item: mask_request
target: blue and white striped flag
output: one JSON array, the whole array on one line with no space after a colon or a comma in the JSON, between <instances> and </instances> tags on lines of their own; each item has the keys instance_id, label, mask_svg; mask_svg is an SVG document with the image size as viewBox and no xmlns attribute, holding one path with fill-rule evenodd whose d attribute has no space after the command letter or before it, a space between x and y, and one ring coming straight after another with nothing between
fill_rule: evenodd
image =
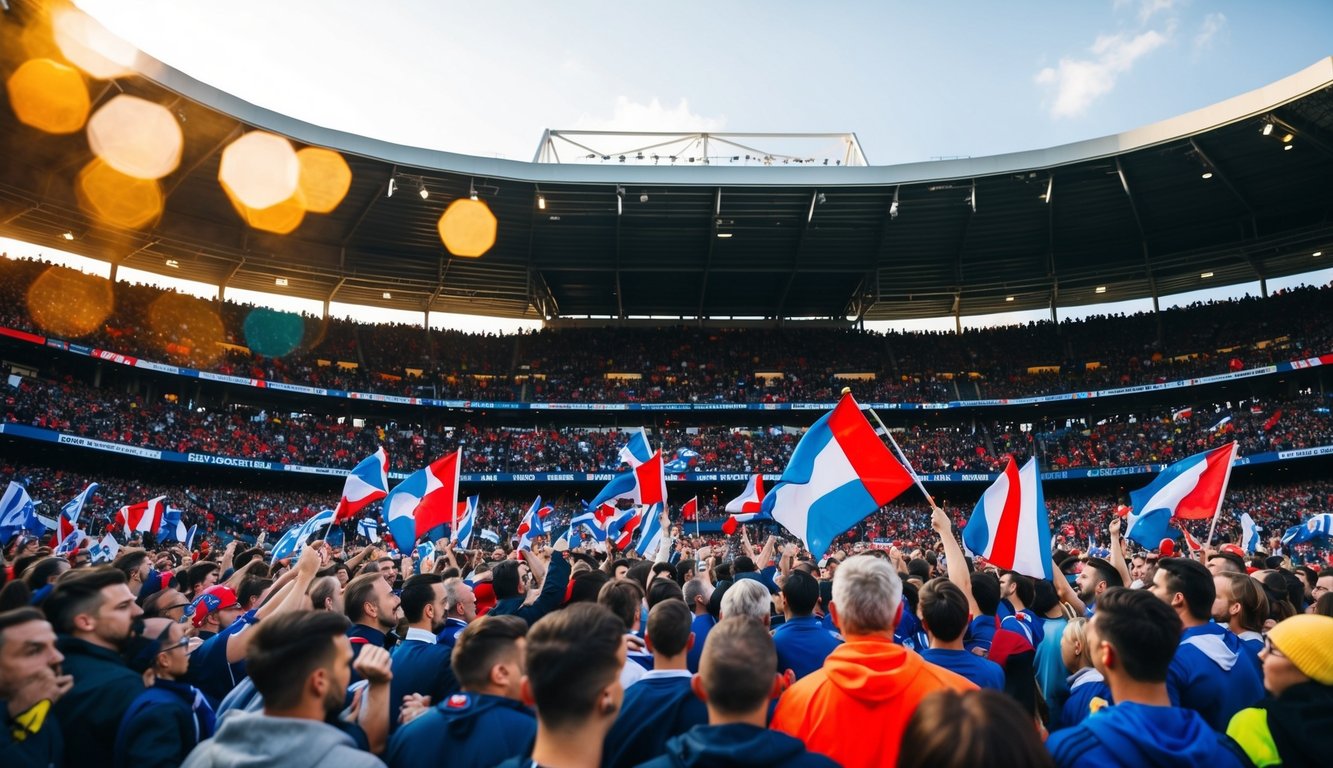
<instances>
[{"instance_id":1,"label":"blue and white striped flag","mask_svg":"<svg viewBox=\"0 0 1333 768\"><path fill-rule=\"evenodd\" d=\"M14 535L25 529L35 534L41 534L46 528L37 519L34 503L23 486L11 480L0 502L0 543L8 542Z\"/></svg>"},{"instance_id":2,"label":"blue and white striped flag","mask_svg":"<svg viewBox=\"0 0 1333 768\"><path fill-rule=\"evenodd\" d=\"M453 532L453 539L459 547L465 549L469 547L474 527L479 500L479 495L474 495L467 498L463 504L464 510L457 520L457 530Z\"/></svg>"},{"instance_id":3,"label":"blue and white striped flag","mask_svg":"<svg viewBox=\"0 0 1333 768\"><path fill-rule=\"evenodd\" d=\"M421 564L425 562L428 558L433 560L436 556L436 548L433 542L425 541L415 547L418 560L418 568L423 568Z\"/></svg>"},{"instance_id":4,"label":"blue and white striped flag","mask_svg":"<svg viewBox=\"0 0 1333 768\"><path fill-rule=\"evenodd\" d=\"M642 557L649 557L656 553L662 541L664 533L661 523L661 512L664 504L653 504L646 509L643 514L636 551Z\"/></svg>"},{"instance_id":5,"label":"blue and white striped flag","mask_svg":"<svg viewBox=\"0 0 1333 768\"><path fill-rule=\"evenodd\" d=\"M294 526L284 533L274 547L272 555L272 562L284 559L290 558L298 554L310 535L322 528L326 528L334 521L335 511L331 509L324 509L303 523Z\"/></svg>"},{"instance_id":6,"label":"blue and white striped flag","mask_svg":"<svg viewBox=\"0 0 1333 768\"><path fill-rule=\"evenodd\" d=\"M1255 522L1248 512L1242 512L1240 519L1242 531L1241 540L1241 545L1245 552L1251 554L1255 553L1260 543L1260 534L1262 530Z\"/></svg>"},{"instance_id":7,"label":"blue and white striped flag","mask_svg":"<svg viewBox=\"0 0 1333 768\"><path fill-rule=\"evenodd\" d=\"M357 534L367 539L372 543L380 541L378 518L371 517L358 519L357 528Z\"/></svg>"}]
</instances>

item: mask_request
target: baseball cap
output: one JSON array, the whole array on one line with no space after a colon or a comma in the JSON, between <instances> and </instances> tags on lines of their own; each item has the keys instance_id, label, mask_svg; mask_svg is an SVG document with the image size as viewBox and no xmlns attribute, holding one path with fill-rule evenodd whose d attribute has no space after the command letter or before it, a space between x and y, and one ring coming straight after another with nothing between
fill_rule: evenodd
<instances>
[{"instance_id":1,"label":"baseball cap","mask_svg":"<svg viewBox=\"0 0 1333 768\"><path fill-rule=\"evenodd\" d=\"M224 585L214 585L205 590L191 605L189 609L193 611L193 616L192 620L195 627L201 626L204 620L209 614L238 605L238 599L235 593L231 588Z\"/></svg>"}]
</instances>

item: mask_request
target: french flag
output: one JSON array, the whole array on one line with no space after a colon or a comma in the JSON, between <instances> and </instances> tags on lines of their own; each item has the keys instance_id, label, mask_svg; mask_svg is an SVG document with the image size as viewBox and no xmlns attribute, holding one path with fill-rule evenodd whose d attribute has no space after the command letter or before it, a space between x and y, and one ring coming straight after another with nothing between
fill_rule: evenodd
<instances>
[{"instance_id":1,"label":"french flag","mask_svg":"<svg viewBox=\"0 0 1333 768\"><path fill-rule=\"evenodd\" d=\"M983 494L962 532L963 543L973 553L1000 567L1037 578L1048 579L1052 578L1050 552L1050 529L1036 459L1032 458L1020 469L1011 455L1003 472Z\"/></svg>"},{"instance_id":2,"label":"french flag","mask_svg":"<svg viewBox=\"0 0 1333 768\"><path fill-rule=\"evenodd\" d=\"M474 495L469 497L464 501L458 503L458 510L457 523L453 528L453 540L462 548L467 548L470 544L480 496Z\"/></svg>"},{"instance_id":3,"label":"french flag","mask_svg":"<svg viewBox=\"0 0 1333 768\"><path fill-rule=\"evenodd\" d=\"M741 496L726 503L725 510L732 514L724 523L722 528L725 534L730 535L734 534L740 524L747 523L761 517L762 504L764 497L764 490L762 480L762 475L757 474L752 476Z\"/></svg>"},{"instance_id":4,"label":"french flag","mask_svg":"<svg viewBox=\"0 0 1333 768\"><path fill-rule=\"evenodd\" d=\"M116 515L116 522L124 526L125 537L132 537L136 532L157 534L160 528L165 510L165 496L159 496L144 502L125 506L119 509Z\"/></svg>"},{"instance_id":5,"label":"french flag","mask_svg":"<svg viewBox=\"0 0 1333 768\"><path fill-rule=\"evenodd\" d=\"M1224 499L1237 447L1236 441L1224 446L1188 457L1165 468L1151 484L1130 494L1132 510L1127 517L1126 537L1147 548L1156 548L1161 540L1173 536L1170 523L1173 518L1188 519L1206 519L1216 516Z\"/></svg>"},{"instance_id":6,"label":"french flag","mask_svg":"<svg viewBox=\"0 0 1333 768\"><path fill-rule=\"evenodd\" d=\"M385 495L381 510L390 533L400 547L410 547L418 538L437 526L452 522L456 516L457 494L460 457L457 451L411 474Z\"/></svg>"},{"instance_id":7,"label":"french flag","mask_svg":"<svg viewBox=\"0 0 1333 768\"><path fill-rule=\"evenodd\" d=\"M516 532L519 550L530 550L532 538L546 535L543 520L553 511L550 505L542 506L542 498L538 495L525 514Z\"/></svg>"},{"instance_id":8,"label":"french flag","mask_svg":"<svg viewBox=\"0 0 1333 768\"><path fill-rule=\"evenodd\" d=\"M335 510L336 522L340 522L353 517L367 505L388 495L388 473L389 461L386 450L381 446L373 455L361 461L348 473L340 500Z\"/></svg>"},{"instance_id":9,"label":"french flag","mask_svg":"<svg viewBox=\"0 0 1333 768\"><path fill-rule=\"evenodd\" d=\"M818 556L824 554L835 537L846 531L913 485L912 478L870 426L853 397L849 393L844 395L835 408L816 422L801 439L780 479L762 502L761 510L805 542L808 550Z\"/></svg>"}]
</instances>

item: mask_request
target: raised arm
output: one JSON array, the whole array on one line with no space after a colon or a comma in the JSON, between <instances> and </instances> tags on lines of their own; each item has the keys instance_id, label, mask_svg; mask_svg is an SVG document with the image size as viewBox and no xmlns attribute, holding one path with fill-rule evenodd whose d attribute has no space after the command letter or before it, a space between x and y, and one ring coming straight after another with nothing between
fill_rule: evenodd
<instances>
[{"instance_id":1,"label":"raised arm","mask_svg":"<svg viewBox=\"0 0 1333 768\"><path fill-rule=\"evenodd\" d=\"M962 549L954 535L951 521L947 513L939 506L932 506L931 524L935 532L940 536L944 548L948 579L962 590L967 599L969 611L974 618L983 615L972 594L970 576Z\"/></svg>"},{"instance_id":2,"label":"raised arm","mask_svg":"<svg viewBox=\"0 0 1333 768\"><path fill-rule=\"evenodd\" d=\"M1122 525L1121 519L1117 516L1111 522L1108 527L1110 538L1110 553L1111 563L1119 574L1125 587L1129 587L1133 581L1125 560L1122 539L1120 534Z\"/></svg>"}]
</instances>

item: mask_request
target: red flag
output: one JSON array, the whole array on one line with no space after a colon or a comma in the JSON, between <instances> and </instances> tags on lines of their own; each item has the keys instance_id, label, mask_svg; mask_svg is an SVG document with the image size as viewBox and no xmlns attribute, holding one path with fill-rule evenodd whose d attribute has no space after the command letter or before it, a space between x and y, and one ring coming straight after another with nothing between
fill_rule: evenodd
<instances>
[{"instance_id":1,"label":"red flag","mask_svg":"<svg viewBox=\"0 0 1333 768\"><path fill-rule=\"evenodd\" d=\"M426 491L414 511L416 537L420 537L436 526L448 523L456 526L456 516L458 512L458 481L461 462L461 449L428 465Z\"/></svg>"},{"instance_id":2,"label":"red flag","mask_svg":"<svg viewBox=\"0 0 1333 768\"><path fill-rule=\"evenodd\" d=\"M696 496L685 503L681 508L682 519L685 521L691 521L695 519L697 515L697 496Z\"/></svg>"}]
</instances>

